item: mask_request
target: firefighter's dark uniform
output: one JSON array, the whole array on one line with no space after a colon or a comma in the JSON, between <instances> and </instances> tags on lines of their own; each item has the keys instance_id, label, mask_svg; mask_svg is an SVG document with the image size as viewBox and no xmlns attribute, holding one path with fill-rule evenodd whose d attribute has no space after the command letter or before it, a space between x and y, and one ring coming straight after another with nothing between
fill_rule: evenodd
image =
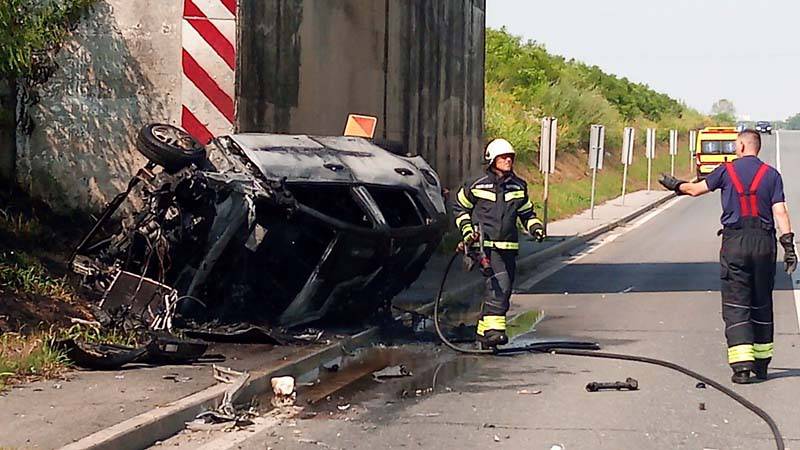
<instances>
[{"instance_id":1,"label":"firefighter's dark uniform","mask_svg":"<svg viewBox=\"0 0 800 450\"><path fill-rule=\"evenodd\" d=\"M500 177L490 168L486 174L468 182L459 190L453 206L456 225L464 237L473 233L478 225L483 236L483 245L490 262L494 275L486 280L486 289L483 300L482 316L478 324L477 334L482 337L488 330L506 331L506 314L510 305L510 298L515 272L516 258L519 248L517 224L518 220L527 231L535 225L541 225L541 221L537 218L527 192L527 184L513 173Z\"/></svg>"},{"instance_id":2,"label":"firefighter's dark uniform","mask_svg":"<svg viewBox=\"0 0 800 450\"><path fill-rule=\"evenodd\" d=\"M783 183L780 174L755 156L746 156L731 163L723 164L708 176L706 181L710 190L722 189L722 244L720 254L722 311L728 348L728 361L734 371L754 370L755 361L767 365L773 354L773 307L772 294L776 269L776 250L775 225L772 212L772 205L784 201Z\"/></svg>"}]
</instances>

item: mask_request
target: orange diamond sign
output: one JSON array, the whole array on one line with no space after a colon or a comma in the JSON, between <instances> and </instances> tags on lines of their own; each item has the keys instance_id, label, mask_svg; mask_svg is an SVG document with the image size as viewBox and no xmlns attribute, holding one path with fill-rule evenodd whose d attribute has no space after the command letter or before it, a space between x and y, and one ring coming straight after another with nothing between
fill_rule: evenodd
<instances>
[{"instance_id":1,"label":"orange diamond sign","mask_svg":"<svg viewBox=\"0 0 800 450\"><path fill-rule=\"evenodd\" d=\"M369 139L373 138L377 122L377 117L354 114L349 114L344 132L344 136L362 137Z\"/></svg>"}]
</instances>

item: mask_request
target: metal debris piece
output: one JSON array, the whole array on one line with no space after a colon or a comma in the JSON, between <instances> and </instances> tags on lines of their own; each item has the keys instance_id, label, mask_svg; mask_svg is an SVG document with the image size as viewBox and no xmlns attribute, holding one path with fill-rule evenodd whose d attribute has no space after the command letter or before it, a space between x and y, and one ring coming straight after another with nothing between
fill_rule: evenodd
<instances>
[{"instance_id":1,"label":"metal debris piece","mask_svg":"<svg viewBox=\"0 0 800 450\"><path fill-rule=\"evenodd\" d=\"M231 385L225 392L222 400L220 404L216 409L204 412L196 417L206 423L229 422L235 422L237 427L246 425L253 413L249 411L238 415L235 406L235 402L243 390L250 377L250 373L236 371L229 368L213 365L212 368L214 380Z\"/></svg>"},{"instance_id":2,"label":"metal debris piece","mask_svg":"<svg viewBox=\"0 0 800 450\"><path fill-rule=\"evenodd\" d=\"M702 382L698 382L695 387L698 389L706 389L706 384Z\"/></svg>"},{"instance_id":3,"label":"metal debris piece","mask_svg":"<svg viewBox=\"0 0 800 450\"><path fill-rule=\"evenodd\" d=\"M639 389L638 381L632 378L628 377L624 382L591 382L586 385L586 390L589 392L596 392L602 390L627 390L634 391Z\"/></svg>"},{"instance_id":4,"label":"metal debris piece","mask_svg":"<svg viewBox=\"0 0 800 450\"><path fill-rule=\"evenodd\" d=\"M349 403L348 404L338 405L337 407L340 411L344 411L348 410L351 406Z\"/></svg>"},{"instance_id":5,"label":"metal debris piece","mask_svg":"<svg viewBox=\"0 0 800 450\"><path fill-rule=\"evenodd\" d=\"M706 404L704 402L700 402L699 405L699 410L704 411L706 410Z\"/></svg>"},{"instance_id":6,"label":"metal debris piece","mask_svg":"<svg viewBox=\"0 0 800 450\"><path fill-rule=\"evenodd\" d=\"M494 442L500 442L500 440L501 440L499 436L495 435L493 437Z\"/></svg>"},{"instance_id":7,"label":"metal debris piece","mask_svg":"<svg viewBox=\"0 0 800 450\"><path fill-rule=\"evenodd\" d=\"M324 332L323 330L308 329L306 333L302 333L294 336L294 338L299 340L311 342L315 342L319 340L323 336Z\"/></svg>"},{"instance_id":8,"label":"metal debris piece","mask_svg":"<svg viewBox=\"0 0 800 450\"><path fill-rule=\"evenodd\" d=\"M162 379L167 380L171 380L177 383L184 383L189 381L192 380L192 377L187 377L181 376L176 373L172 373L174 374L170 374L162 376Z\"/></svg>"},{"instance_id":9,"label":"metal debris piece","mask_svg":"<svg viewBox=\"0 0 800 450\"><path fill-rule=\"evenodd\" d=\"M379 380L389 378L395 378L413 376L412 372L407 369L404 365L395 365L386 367L378 371L372 373L373 378Z\"/></svg>"},{"instance_id":10,"label":"metal debris piece","mask_svg":"<svg viewBox=\"0 0 800 450\"><path fill-rule=\"evenodd\" d=\"M536 395L541 394L542 391L540 390L532 390L522 389L517 391L517 394L526 395Z\"/></svg>"}]
</instances>

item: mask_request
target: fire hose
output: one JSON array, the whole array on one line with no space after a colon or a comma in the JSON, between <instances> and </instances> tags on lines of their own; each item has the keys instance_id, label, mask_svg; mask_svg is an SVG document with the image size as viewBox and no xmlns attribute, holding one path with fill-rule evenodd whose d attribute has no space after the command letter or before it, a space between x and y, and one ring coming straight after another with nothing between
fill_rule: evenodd
<instances>
[{"instance_id":1,"label":"fire hose","mask_svg":"<svg viewBox=\"0 0 800 450\"><path fill-rule=\"evenodd\" d=\"M785 450L785 443L775 420L759 407L731 389L701 374L674 363L658 359L633 355L611 353L596 351L600 348L597 344L589 345L579 342L546 342L530 344L519 347L512 346L489 349L464 348L454 344L445 335L441 329L439 311L447 279L454 263L461 254L456 251L449 261L446 267L434 302L433 313L433 320L436 333L443 344L456 352L473 355L507 355L519 353L549 353L555 355L563 355L631 361L659 366L679 372L706 384L732 399L761 418L770 428L778 450ZM483 269L489 262L481 248L479 263ZM469 248L470 242L466 242L465 251Z\"/></svg>"}]
</instances>

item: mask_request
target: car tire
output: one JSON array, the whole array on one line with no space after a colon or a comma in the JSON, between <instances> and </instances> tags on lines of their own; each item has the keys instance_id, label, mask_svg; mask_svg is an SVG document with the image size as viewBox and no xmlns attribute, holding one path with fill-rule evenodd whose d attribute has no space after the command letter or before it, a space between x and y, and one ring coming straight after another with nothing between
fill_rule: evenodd
<instances>
[{"instance_id":1,"label":"car tire","mask_svg":"<svg viewBox=\"0 0 800 450\"><path fill-rule=\"evenodd\" d=\"M143 126L137 135L137 149L150 161L162 167L169 173L174 173L192 164L200 165L206 158L206 149L185 131L177 127L167 124L153 123Z\"/></svg>"}]
</instances>

